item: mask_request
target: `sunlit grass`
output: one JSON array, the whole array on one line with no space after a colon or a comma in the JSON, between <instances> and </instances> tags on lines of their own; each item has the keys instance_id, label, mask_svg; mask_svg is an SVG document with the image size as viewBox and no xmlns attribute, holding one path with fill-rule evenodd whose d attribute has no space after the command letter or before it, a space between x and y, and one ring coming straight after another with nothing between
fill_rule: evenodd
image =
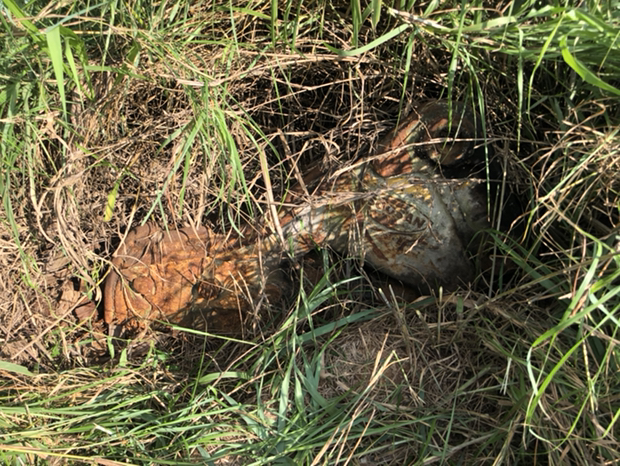
<instances>
[{"instance_id":1,"label":"sunlit grass","mask_svg":"<svg viewBox=\"0 0 620 466\"><path fill-rule=\"evenodd\" d=\"M492 10L481 4L429 4L264 2L199 5L189 2L20 3L4 0L0 44L1 174L0 281L0 458L7 463L109 460L139 464L239 463L244 464L428 464L432 463L557 464L613 463L618 461L619 369L618 148L618 14L609 3L509 2ZM405 303L388 292L370 292L353 260L331 265L328 254L322 278L301 292L279 318L280 326L246 342L182 333L144 342L103 341L56 304L60 281L79 276L94 299L113 248L108 239L149 218L165 224L210 222L235 235L256 218L269 217L265 191L282 200L298 163L313 153L317 162L336 164L362 153L373 140L370 133L384 130L411 110L411 101L424 97L466 100L476 106L502 165L506 193L512 191L524 214L511 231L491 232L499 276L482 276L472 290ZM113 352L112 360L87 359L83 350L95 341Z\"/></svg>"}]
</instances>

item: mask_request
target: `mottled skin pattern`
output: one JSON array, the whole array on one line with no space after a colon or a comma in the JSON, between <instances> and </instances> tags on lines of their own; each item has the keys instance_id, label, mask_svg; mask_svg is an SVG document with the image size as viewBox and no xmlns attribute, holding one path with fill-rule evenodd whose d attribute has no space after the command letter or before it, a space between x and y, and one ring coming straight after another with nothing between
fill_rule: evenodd
<instances>
[{"instance_id":1,"label":"mottled skin pattern","mask_svg":"<svg viewBox=\"0 0 620 466\"><path fill-rule=\"evenodd\" d=\"M337 176L314 176L306 182L312 193L308 198L293 189L279 217L285 242L276 234L246 234L244 240L216 235L205 227L195 230L187 228L165 232L149 224L131 231L113 261L113 267L104 287L105 321L111 325L136 326L141 319L166 321L219 333L239 333L246 314L261 307L263 301L278 302L289 290L281 270L285 261L305 254L316 247L329 247L340 253L357 257L374 268L403 282L423 290L440 286L451 289L474 278L472 267L466 256L466 247L475 233L488 225L485 184L471 177L476 140L479 135L474 115L461 104L450 105L443 101L425 104L384 139L372 157Z\"/></svg>"}]
</instances>

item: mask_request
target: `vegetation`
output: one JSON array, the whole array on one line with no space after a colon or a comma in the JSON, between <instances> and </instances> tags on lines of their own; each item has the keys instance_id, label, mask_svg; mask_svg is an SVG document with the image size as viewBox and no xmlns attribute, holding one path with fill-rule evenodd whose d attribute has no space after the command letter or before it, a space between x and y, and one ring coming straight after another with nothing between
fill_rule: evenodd
<instances>
[{"instance_id":1,"label":"vegetation","mask_svg":"<svg viewBox=\"0 0 620 466\"><path fill-rule=\"evenodd\" d=\"M407 2L311 1L284 2L85 1L61 2L2 0L0 46L0 196L0 458L7 464L59 463L140 464L616 464L620 459L619 297L620 121L620 10L615 2ZM299 266L300 294L277 328L256 328L241 341L186 331L151 332L143 338L121 343L106 336L100 322L76 319L77 293L99 302L107 265L124 231L151 218L160 224L207 224L224 233L262 214L265 189L260 159L267 160L274 194L283 198L292 170L318 163L329 170L359 158L417 102L430 98L465 100L476 106L504 173L488 249L477 258L482 272L471 288L408 300L369 280L359 264L324 251ZM319 269L318 279L305 279Z\"/></svg>"}]
</instances>

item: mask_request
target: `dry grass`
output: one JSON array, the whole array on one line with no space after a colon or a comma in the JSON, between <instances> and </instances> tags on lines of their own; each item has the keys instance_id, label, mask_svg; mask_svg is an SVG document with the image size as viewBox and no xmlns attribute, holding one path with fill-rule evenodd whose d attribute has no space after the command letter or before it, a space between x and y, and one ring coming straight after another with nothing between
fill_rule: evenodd
<instances>
[{"instance_id":1,"label":"dry grass","mask_svg":"<svg viewBox=\"0 0 620 466\"><path fill-rule=\"evenodd\" d=\"M412 43L404 35L357 56L338 56L324 44L348 50L357 29L345 4L320 4L280 12L277 41L266 2L247 15L244 4L221 8L174 4L191 15L170 20L172 9L139 3L129 12L122 7L112 35L84 34L91 71L80 74L79 86L67 78L67 119L47 58L36 54L45 99L32 92L15 113L4 109L3 182L4 205L0 215L0 453L7 462L93 461L170 462L210 461L214 464L316 463L385 464L487 464L612 463L618 461L618 352L617 271L618 187L617 101L583 85L570 94L561 78L569 69L551 56L541 69L493 50L501 36L469 41L454 53L454 37L431 30L420 31ZM478 257L482 273L470 289L414 301L380 293L359 264L325 253L327 268L302 263L296 277L314 275L276 329L257 329L247 343L219 340L181 332L150 332L146 341L118 343L108 340L100 323L76 320L76 300L61 301L62 290L79 291L96 301L112 254L127 230L148 220L180 226L207 224L222 234L256 221L266 209L266 190L258 155L266 153L274 197L280 200L297 177L315 165L332 172L365 155L417 102L445 96L473 102L486 119L487 134L503 170L505 192L494 220L500 232L490 233L493 265ZM366 45L401 23L383 14L376 30L364 22L356 41ZM39 27L51 24L62 6L49 4ZM98 22L75 18L66 27L86 31ZM541 76L522 94L522 77ZM435 18L457 18L448 7ZM7 27L4 38L24 36ZM512 209L524 212L515 223Z\"/></svg>"}]
</instances>

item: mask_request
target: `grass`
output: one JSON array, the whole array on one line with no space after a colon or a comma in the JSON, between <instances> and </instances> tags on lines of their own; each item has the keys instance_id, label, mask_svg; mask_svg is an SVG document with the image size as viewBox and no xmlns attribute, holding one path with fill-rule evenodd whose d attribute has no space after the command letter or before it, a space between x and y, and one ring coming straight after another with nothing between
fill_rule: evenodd
<instances>
[{"instance_id":1,"label":"grass","mask_svg":"<svg viewBox=\"0 0 620 466\"><path fill-rule=\"evenodd\" d=\"M618 319L619 91L618 11L612 2L508 2L493 9L482 3L272 2L196 4L191 2L3 2L0 40L1 171L0 248L0 457L6 464L191 464L613 464L619 461ZM333 170L360 157L419 100L442 97L474 103L502 166L506 207L490 233L494 273L483 273L470 288L411 301L373 288L356 262L325 254L317 258L323 272L299 293L278 329L257 328L242 341L184 331L152 333L143 341L118 342L106 337L96 323L77 323L74 301L61 301L61 288L82 282L81 293L100 301L99 287L119 238L131 227L151 219L161 224L208 224L222 232L233 232L268 211L264 202L266 172L275 200L283 198L296 173L314 164ZM314 273L311 263L302 263L299 280ZM512 224L509 213L515 204L524 214Z\"/></svg>"}]
</instances>

